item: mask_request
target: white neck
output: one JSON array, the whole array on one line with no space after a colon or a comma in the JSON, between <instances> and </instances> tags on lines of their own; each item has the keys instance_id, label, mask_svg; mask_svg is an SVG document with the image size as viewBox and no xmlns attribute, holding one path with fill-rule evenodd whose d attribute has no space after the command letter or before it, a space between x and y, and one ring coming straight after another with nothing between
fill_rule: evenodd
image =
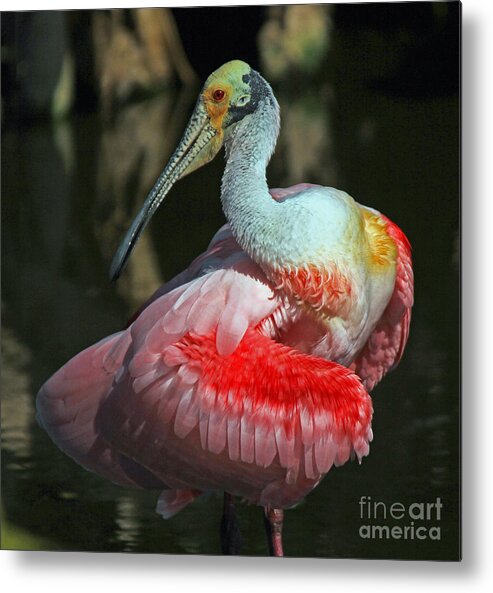
<instances>
[{"instance_id":1,"label":"white neck","mask_svg":"<svg viewBox=\"0 0 493 593\"><path fill-rule=\"evenodd\" d=\"M266 178L266 168L275 147L279 130L279 107L273 95L269 99L263 100L254 114L247 116L239 122L225 143L226 153L226 165L222 180L221 199L224 212L234 235L239 244L257 263L262 264L269 256L272 235L270 231L279 205L269 193Z\"/></svg>"}]
</instances>

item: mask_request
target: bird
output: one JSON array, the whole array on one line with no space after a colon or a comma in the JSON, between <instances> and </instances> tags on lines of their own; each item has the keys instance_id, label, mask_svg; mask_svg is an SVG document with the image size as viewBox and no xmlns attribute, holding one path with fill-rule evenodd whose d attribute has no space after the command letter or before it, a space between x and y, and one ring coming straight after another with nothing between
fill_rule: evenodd
<instances>
[{"instance_id":1,"label":"bird","mask_svg":"<svg viewBox=\"0 0 493 593\"><path fill-rule=\"evenodd\" d=\"M353 457L361 461L369 452L373 407L370 392L401 359L409 336L414 284L410 244L402 229L378 211L360 204L342 190L308 183L269 190L265 173L280 131L280 109L270 84L244 61L232 60L213 72L206 80L179 145L149 193L117 251L109 270L112 281L119 277L141 233L174 184L214 158L223 146L226 160L219 195L227 223L218 230L206 250L182 272L159 288L124 327L78 354L43 384L36 398L36 418L57 446L83 467L121 486L159 490L156 512L168 519L208 491L224 493L224 509L221 524L221 546L224 554L239 552L241 541L234 508L236 497L263 508L269 555L284 556L282 537L284 511L299 504L319 483L333 466L341 466Z\"/></svg>"}]
</instances>

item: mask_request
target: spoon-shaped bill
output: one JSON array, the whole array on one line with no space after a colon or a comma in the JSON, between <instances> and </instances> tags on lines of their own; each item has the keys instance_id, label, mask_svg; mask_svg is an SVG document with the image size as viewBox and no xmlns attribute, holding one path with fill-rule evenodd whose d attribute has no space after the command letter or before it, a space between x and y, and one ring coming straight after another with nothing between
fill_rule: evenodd
<instances>
[{"instance_id":1,"label":"spoon-shaped bill","mask_svg":"<svg viewBox=\"0 0 493 593\"><path fill-rule=\"evenodd\" d=\"M145 202L129 228L114 257L110 269L110 278L113 282L119 278L130 256L132 251L145 227L176 181L212 160L219 151L222 145L222 135L212 126L202 101L199 99L183 136L177 148L146 198Z\"/></svg>"}]
</instances>

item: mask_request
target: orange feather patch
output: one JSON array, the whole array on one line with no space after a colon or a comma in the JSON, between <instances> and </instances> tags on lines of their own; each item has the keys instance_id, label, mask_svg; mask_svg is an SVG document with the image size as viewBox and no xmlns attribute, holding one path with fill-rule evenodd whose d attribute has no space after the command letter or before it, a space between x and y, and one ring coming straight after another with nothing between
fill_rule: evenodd
<instances>
[{"instance_id":1,"label":"orange feather patch","mask_svg":"<svg viewBox=\"0 0 493 593\"><path fill-rule=\"evenodd\" d=\"M233 90L230 84L224 83L219 84L215 83L205 89L203 94L207 111L210 118L210 123L217 131L219 135L222 135L223 131L222 127L224 118L229 109L229 101L232 95ZM214 97L214 93L218 90L224 91L224 98L218 102Z\"/></svg>"},{"instance_id":2,"label":"orange feather patch","mask_svg":"<svg viewBox=\"0 0 493 593\"><path fill-rule=\"evenodd\" d=\"M304 267L288 269L280 269L273 274L277 289L293 296L301 303L306 305L325 316L344 315L348 312L351 303L352 287L349 279L337 270L331 270L327 268L320 268L310 264Z\"/></svg>"}]
</instances>

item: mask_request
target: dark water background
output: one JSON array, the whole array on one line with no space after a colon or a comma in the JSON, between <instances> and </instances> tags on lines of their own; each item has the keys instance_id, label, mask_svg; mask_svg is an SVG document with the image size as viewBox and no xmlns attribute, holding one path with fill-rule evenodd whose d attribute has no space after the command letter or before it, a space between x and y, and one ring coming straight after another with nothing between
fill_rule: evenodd
<instances>
[{"instance_id":1,"label":"dark water background","mask_svg":"<svg viewBox=\"0 0 493 593\"><path fill-rule=\"evenodd\" d=\"M220 496L203 497L170 520L164 522L154 511L157 493L125 490L85 471L58 451L34 420L34 398L41 384L68 359L88 345L121 327L134 310L157 286L184 268L207 244L224 219L218 198L223 162L221 158L177 184L147 230L119 284L109 284L107 277L111 257L133 214L177 143L196 95L171 91L121 110L111 124L104 124L96 114L79 115L61 123L37 122L28 126L6 127L2 137L3 261L2 535L4 547L30 549L220 554L218 530L222 504ZM432 55L419 64L417 85L403 66L397 80L387 75L399 61L400 39L363 33L346 35L344 30L335 33L326 77L313 85L275 89L282 108L282 134L268 173L271 187L307 181L343 188L360 202L382 211L402 227L413 245L416 297L408 346L400 366L374 390L374 440L369 458L332 470L305 502L286 513L284 540L286 555L334 557L456 559L459 553L459 247L459 100L457 87L437 84ZM361 539L360 497L387 503L435 502L438 496L443 504L441 520L414 521L415 526L440 526L440 540ZM237 505L246 554L266 555L261 509L243 504ZM406 526L410 518L373 523Z\"/></svg>"}]
</instances>

